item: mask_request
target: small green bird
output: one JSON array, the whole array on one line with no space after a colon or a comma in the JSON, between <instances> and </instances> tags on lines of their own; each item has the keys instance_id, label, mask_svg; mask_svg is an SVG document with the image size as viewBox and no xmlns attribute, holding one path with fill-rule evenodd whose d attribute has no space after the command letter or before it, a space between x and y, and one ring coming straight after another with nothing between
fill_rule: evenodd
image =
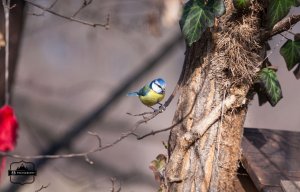
<instances>
[{"instance_id":1,"label":"small green bird","mask_svg":"<svg viewBox=\"0 0 300 192\"><path fill-rule=\"evenodd\" d=\"M163 79L159 78L152 81L147 85L146 85L139 90L140 91L132 92L128 93L127 96L139 96L140 101L145 105L153 109L152 106L156 104L160 104L162 106L159 102L163 100L165 95L166 82Z\"/></svg>"}]
</instances>

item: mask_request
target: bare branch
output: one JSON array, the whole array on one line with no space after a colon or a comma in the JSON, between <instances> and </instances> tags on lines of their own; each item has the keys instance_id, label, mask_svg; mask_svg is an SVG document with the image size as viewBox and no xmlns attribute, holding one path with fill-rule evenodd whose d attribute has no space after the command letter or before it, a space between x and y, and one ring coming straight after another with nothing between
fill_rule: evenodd
<instances>
[{"instance_id":1,"label":"bare branch","mask_svg":"<svg viewBox=\"0 0 300 192\"><path fill-rule=\"evenodd\" d=\"M136 135L137 139L140 140L152 135L152 136L156 134L171 130L173 128L179 124L189 115L191 111L189 113L176 123L172 125L169 127L162 129L161 129L154 131L153 130L150 132L141 136Z\"/></svg>"},{"instance_id":2,"label":"bare branch","mask_svg":"<svg viewBox=\"0 0 300 192\"><path fill-rule=\"evenodd\" d=\"M89 130L88 134L89 134L96 137L98 140L98 141L99 146L97 147L101 148L102 144L102 142L100 137L97 133L91 132Z\"/></svg>"},{"instance_id":3,"label":"bare branch","mask_svg":"<svg viewBox=\"0 0 300 192\"><path fill-rule=\"evenodd\" d=\"M1 152L0 150L0 156L7 156L12 158L21 159L53 159L66 158L83 157L88 164L93 164L94 162L90 160L88 156L93 153L101 151L109 148L112 147L131 135L138 137L138 135L134 133L139 127L142 124L152 119L162 111L159 110L152 113L151 116L145 117L144 119L137 122L134 128L127 132L122 134L120 137L111 143L104 146L102 146L102 143L101 138L97 133L91 132L87 132L91 135L96 137L98 141L98 146L94 149L91 150L87 152L79 153L66 154L58 155L43 155L27 156L15 154L7 152Z\"/></svg>"},{"instance_id":4,"label":"bare branch","mask_svg":"<svg viewBox=\"0 0 300 192\"><path fill-rule=\"evenodd\" d=\"M89 134L96 137L98 141L98 146L94 149L91 150L87 152L79 153L56 155L45 155L27 156L21 155L9 153L10 152L0 152L0 156L6 156L18 159L45 159L43 158L51 159L66 158L81 157L85 158L85 159L89 164L93 164L93 161L90 160L88 156L89 155L96 152L101 151L105 149L109 148L113 146L128 136L132 134L135 129L131 132L127 132L129 133L124 134L118 139L112 143L102 147L101 140L100 136L96 133L90 132L88 132Z\"/></svg>"},{"instance_id":5,"label":"bare branch","mask_svg":"<svg viewBox=\"0 0 300 192\"><path fill-rule=\"evenodd\" d=\"M300 21L300 15L292 15L290 16L285 18L280 21L274 26L272 30L265 35L266 37L266 39L268 39L273 36L281 33L285 31L288 31L294 25L298 22Z\"/></svg>"},{"instance_id":6,"label":"bare branch","mask_svg":"<svg viewBox=\"0 0 300 192\"><path fill-rule=\"evenodd\" d=\"M109 29L110 16L108 14L107 16L106 23L93 23L83 20L76 18L72 16L71 17L64 15L63 15L52 10L51 11L51 7L49 8L44 7L31 1L27 0L25 0L27 3L44 11L59 17L63 18L67 20L72 21L93 27L106 27L104 28ZM88 5L84 6L84 7L79 9L79 11L83 9L83 8L87 6ZM79 14L75 12L75 16L77 14Z\"/></svg>"},{"instance_id":7,"label":"bare branch","mask_svg":"<svg viewBox=\"0 0 300 192\"><path fill-rule=\"evenodd\" d=\"M44 189L48 188L50 185L50 183L45 186L43 184L40 188L35 191L35 192L39 192Z\"/></svg>"},{"instance_id":8,"label":"bare branch","mask_svg":"<svg viewBox=\"0 0 300 192\"><path fill-rule=\"evenodd\" d=\"M55 0L47 9L49 10L53 8L58 1L59 0ZM43 9L41 13L32 13L32 15L37 16L43 16L45 12Z\"/></svg>"},{"instance_id":9,"label":"bare branch","mask_svg":"<svg viewBox=\"0 0 300 192\"><path fill-rule=\"evenodd\" d=\"M125 114L127 114L131 116L145 116L146 115L153 114L153 112L145 112L138 114L133 114L128 112Z\"/></svg>"},{"instance_id":10,"label":"bare branch","mask_svg":"<svg viewBox=\"0 0 300 192\"><path fill-rule=\"evenodd\" d=\"M152 135L152 136L159 133L171 130L172 128L176 126L177 125L171 125L173 126L162 129L154 131L153 130L150 132L141 136L137 136L137 139L140 140Z\"/></svg>"}]
</instances>

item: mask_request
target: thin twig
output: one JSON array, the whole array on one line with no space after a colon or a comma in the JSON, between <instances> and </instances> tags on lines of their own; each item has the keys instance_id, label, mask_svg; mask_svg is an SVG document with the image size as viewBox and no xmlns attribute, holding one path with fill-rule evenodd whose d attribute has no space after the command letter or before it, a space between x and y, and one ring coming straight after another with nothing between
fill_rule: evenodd
<instances>
[{"instance_id":1,"label":"thin twig","mask_svg":"<svg viewBox=\"0 0 300 192\"><path fill-rule=\"evenodd\" d=\"M154 131L153 130L150 132L141 136L137 136L138 141L139 140L144 139L144 138L152 135L152 136L159 133L171 130L172 128L176 126L177 125L172 125L172 126L162 129L161 129Z\"/></svg>"},{"instance_id":2,"label":"thin twig","mask_svg":"<svg viewBox=\"0 0 300 192\"><path fill-rule=\"evenodd\" d=\"M42 185L40 188L35 191L35 192L39 192L44 189L48 188L50 185L50 184L49 182L46 186Z\"/></svg>"},{"instance_id":3,"label":"thin twig","mask_svg":"<svg viewBox=\"0 0 300 192\"><path fill-rule=\"evenodd\" d=\"M0 156L5 156L18 159L50 159L69 158L80 157L84 157L86 162L87 161L89 164L93 164L93 161L90 160L88 156L93 153L101 151L109 148L112 147L120 142L124 139L131 135L138 137L135 133L135 132L139 127L141 124L145 123L156 116L158 114L156 113L155 113L150 116L144 119L137 122L135 127L129 131L125 133L124 133L117 139L111 143L104 146L102 146L101 138L97 133L91 132L87 132L91 135L96 137L98 141L98 145L96 148L86 152L80 153L65 154L59 155L41 155L27 156L9 153L10 152L1 152L0 150Z\"/></svg>"},{"instance_id":4,"label":"thin twig","mask_svg":"<svg viewBox=\"0 0 300 192\"><path fill-rule=\"evenodd\" d=\"M279 35L283 37L284 39L289 40L289 38L288 38L284 35L280 33Z\"/></svg>"},{"instance_id":5,"label":"thin twig","mask_svg":"<svg viewBox=\"0 0 300 192\"><path fill-rule=\"evenodd\" d=\"M137 139L140 140L145 138L149 136L152 136L156 134L171 130L172 129L179 124L187 117L188 117L191 112L193 108L192 106L192 108L184 117L174 124L169 127L161 129L154 131L153 130L150 132L148 132L148 133L141 136L136 135Z\"/></svg>"},{"instance_id":6,"label":"thin twig","mask_svg":"<svg viewBox=\"0 0 300 192\"><path fill-rule=\"evenodd\" d=\"M105 27L107 29L109 28L110 16L108 13L106 20L106 23L103 24L99 23L93 23L83 20L73 17L73 16L71 17L58 13L48 8L42 6L31 1L25 0L27 3L44 11L59 17L63 18L67 20L72 21L93 27Z\"/></svg>"},{"instance_id":7,"label":"thin twig","mask_svg":"<svg viewBox=\"0 0 300 192\"><path fill-rule=\"evenodd\" d=\"M120 192L121 190L121 184L120 182L119 187L116 191L115 186L115 184L117 180L115 179L117 178L111 178L110 181L111 179L112 189L111 187L111 192Z\"/></svg>"},{"instance_id":8,"label":"thin twig","mask_svg":"<svg viewBox=\"0 0 300 192\"><path fill-rule=\"evenodd\" d=\"M41 13L33 13L30 15L37 16L43 16L45 12L43 9ZM55 0L47 9L49 10L53 8L58 1L59 0Z\"/></svg>"},{"instance_id":9,"label":"thin twig","mask_svg":"<svg viewBox=\"0 0 300 192\"><path fill-rule=\"evenodd\" d=\"M84 0L81 6L72 16L73 18L86 7L92 3L94 1L92 0Z\"/></svg>"},{"instance_id":10,"label":"thin twig","mask_svg":"<svg viewBox=\"0 0 300 192\"><path fill-rule=\"evenodd\" d=\"M59 0L55 0L49 7L48 9L52 9L58 1Z\"/></svg>"},{"instance_id":11,"label":"thin twig","mask_svg":"<svg viewBox=\"0 0 300 192\"><path fill-rule=\"evenodd\" d=\"M296 34L289 30L285 31L295 36Z\"/></svg>"},{"instance_id":12,"label":"thin twig","mask_svg":"<svg viewBox=\"0 0 300 192\"><path fill-rule=\"evenodd\" d=\"M151 114L153 114L153 112L145 112L138 114L133 114L128 112L125 114L132 116L143 116Z\"/></svg>"},{"instance_id":13,"label":"thin twig","mask_svg":"<svg viewBox=\"0 0 300 192\"><path fill-rule=\"evenodd\" d=\"M31 156L25 155L27 156L22 155L14 154L7 152L0 152L0 156L6 156L18 159L41 159L46 158L50 159L67 158L80 157L84 157L87 162L91 164L93 164L93 162L87 157L92 153L94 153L110 147L114 145L114 144L107 145L103 147L102 148L101 140L100 136L96 133L90 132L87 133L89 134L96 137L98 141L98 145L96 148L86 152L80 153L67 154L57 155L39 155Z\"/></svg>"}]
</instances>

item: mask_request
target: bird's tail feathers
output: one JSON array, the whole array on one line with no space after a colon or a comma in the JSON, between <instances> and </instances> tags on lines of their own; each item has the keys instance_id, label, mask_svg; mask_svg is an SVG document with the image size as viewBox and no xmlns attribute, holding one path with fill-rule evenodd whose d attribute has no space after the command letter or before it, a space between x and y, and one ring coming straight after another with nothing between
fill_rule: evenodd
<instances>
[{"instance_id":1,"label":"bird's tail feathers","mask_svg":"<svg viewBox=\"0 0 300 192\"><path fill-rule=\"evenodd\" d=\"M131 92L126 94L128 95L126 96L139 96L138 93L139 92Z\"/></svg>"}]
</instances>

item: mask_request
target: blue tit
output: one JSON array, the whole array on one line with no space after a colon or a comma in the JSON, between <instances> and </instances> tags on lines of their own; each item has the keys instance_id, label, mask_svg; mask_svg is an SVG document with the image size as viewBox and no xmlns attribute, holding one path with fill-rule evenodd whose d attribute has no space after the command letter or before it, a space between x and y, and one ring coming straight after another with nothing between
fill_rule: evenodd
<instances>
[{"instance_id":1,"label":"blue tit","mask_svg":"<svg viewBox=\"0 0 300 192\"><path fill-rule=\"evenodd\" d=\"M131 92L126 95L129 96L139 96L140 101L145 105L152 108L151 106L156 105L154 104L158 104L162 105L159 102L163 100L165 95L166 82L163 79L159 78L152 81L147 85L146 85L136 92Z\"/></svg>"}]
</instances>

